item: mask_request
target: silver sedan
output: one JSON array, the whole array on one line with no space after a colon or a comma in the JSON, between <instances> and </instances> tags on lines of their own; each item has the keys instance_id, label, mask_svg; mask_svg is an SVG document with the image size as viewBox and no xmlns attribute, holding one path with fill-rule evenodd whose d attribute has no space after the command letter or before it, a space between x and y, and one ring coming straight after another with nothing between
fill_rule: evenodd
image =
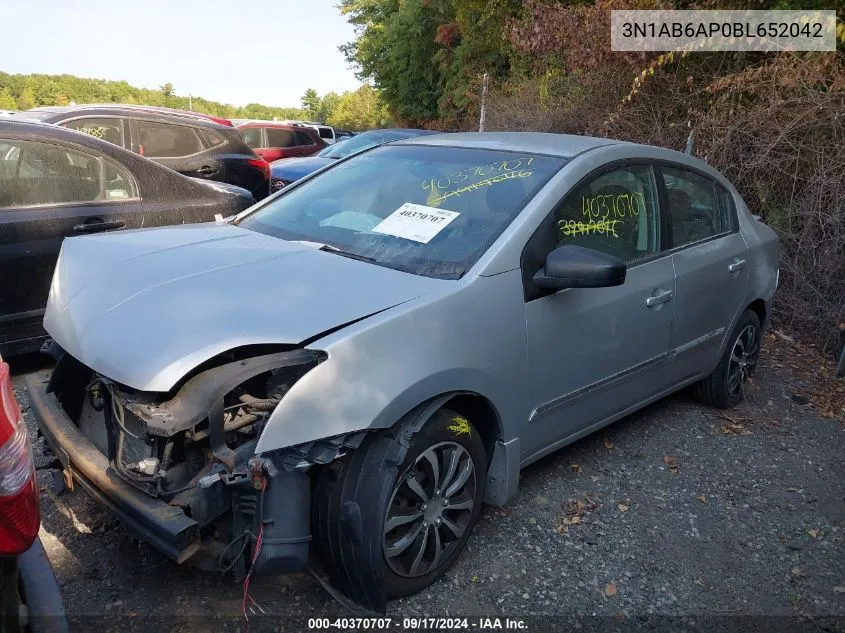
<instances>
[{"instance_id":1,"label":"silver sedan","mask_svg":"<svg viewBox=\"0 0 845 633\"><path fill-rule=\"evenodd\" d=\"M709 165L684 153L604 139L545 134L444 134L409 139L368 150L307 177L229 221L68 239L63 244L44 321L58 364L52 376L31 377L29 385L42 430L73 477L141 537L180 563L212 547L220 569L256 575L300 570L317 553L335 586L361 606L383 610L386 598L411 594L434 582L457 559L485 502L504 505L517 491L520 468L670 393L691 385L700 399L718 407L735 406L756 363L778 278L776 233L752 215L733 186Z\"/></svg>"}]
</instances>

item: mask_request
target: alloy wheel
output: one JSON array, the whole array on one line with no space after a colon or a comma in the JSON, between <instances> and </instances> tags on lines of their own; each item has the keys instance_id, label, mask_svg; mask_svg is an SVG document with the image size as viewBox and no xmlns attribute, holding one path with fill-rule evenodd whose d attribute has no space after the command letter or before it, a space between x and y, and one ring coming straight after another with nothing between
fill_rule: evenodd
<instances>
[{"instance_id":1,"label":"alloy wheel","mask_svg":"<svg viewBox=\"0 0 845 633\"><path fill-rule=\"evenodd\" d=\"M441 442L430 447L421 453L414 462L398 479L391 496L384 522L383 545L385 559L392 572L405 577L418 577L428 574L450 560L469 524L476 499L475 465L468 450L456 442Z\"/></svg>"},{"instance_id":2,"label":"alloy wheel","mask_svg":"<svg viewBox=\"0 0 845 633\"><path fill-rule=\"evenodd\" d=\"M756 326L748 323L740 332L734 343L731 354L728 373L728 392L732 395L738 393L753 371L756 364L759 351L759 339Z\"/></svg>"}]
</instances>

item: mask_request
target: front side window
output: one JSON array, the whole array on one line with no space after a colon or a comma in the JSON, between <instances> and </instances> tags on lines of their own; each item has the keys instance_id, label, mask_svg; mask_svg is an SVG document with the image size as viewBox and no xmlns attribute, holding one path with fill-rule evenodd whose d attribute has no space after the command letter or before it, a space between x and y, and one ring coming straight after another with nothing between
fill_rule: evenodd
<instances>
[{"instance_id":1,"label":"front side window","mask_svg":"<svg viewBox=\"0 0 845 633\"><path fill-rule=\"evenodd\" d=\"M730 230L729 215L723 211L725 204L720 205L716 185L709 179L686 170L666 167L660 167L665 185L672 228L672 245L676 247L699 241L726 232Z\"/></svg>"},{"instance_id":2,"label":"front side window","mask_svg":"<svg viewBox=\"0 0 845 633\"><path fill-rule=\"evenodd\" d=\"M77 119L60 124L63 126L89 135L125 148L125 134L124 123L122 119L105 117L106 118L89 118Z\"/></svg>"},{"instance_id":3,"label":"front side window","mask_svg":"<svg viewBox=\"0 0 845 633\"><path fill-rule=\"evenodd\" d=\"M195 154L203 150L203 146L197 130L189 126L141 120L137 120L137 126L139 141L143 155L150 158L165 158L180 157Z\"/></svg>"},{"instance_id":4,"label":"front side window","mask_svg":"<svg viewBox=\"0 0 845 633\"><path fill-rule=\"evenodd\" d=\"M448 279L461 277L501 234L535 194L565 163L565 159L529 154L461 148L414 146L383 146L360 154L336 165L316 177L302 183L239 221L240 226L287 240L317 243L376 264L420 275Z\"/></svg>"},{"instance_id":5,"label":"front side window","mask_svg":"<svg viewBox=\"0 0 845 633\"><path fill-rule=\"evenodd\" d=\"M268 138L267 147L274 148L278 148L295 146L297 143L293 131L285 129L275 128L267 128L267 134Z\"/></svg>"},{"instance_id":6,"label":"front side window","mask_svg":"<svg viewBox=\"0 0 845 633\"><path fill-rule=\"evenodd\" d=\"M37 205L92 202L103 199L101 184L100 160L93 156L52 144L18 140L0 141L0 207L15 207Z\"/></svg>"},{"instance_id":7,"label":"front side window","mask_svg":"<svg viewBox=\"0 0 845 633\"><path fill-rule=\"evenodd\" d=\"M554 229L556 233L556 245L573 244L597 250L617 257L628 264L656 253L660 250L660 224L654 176L651 167L644 165L631 165L607 172L582 185L567 196L557 213Z\"/></svg>"}]
</instances>

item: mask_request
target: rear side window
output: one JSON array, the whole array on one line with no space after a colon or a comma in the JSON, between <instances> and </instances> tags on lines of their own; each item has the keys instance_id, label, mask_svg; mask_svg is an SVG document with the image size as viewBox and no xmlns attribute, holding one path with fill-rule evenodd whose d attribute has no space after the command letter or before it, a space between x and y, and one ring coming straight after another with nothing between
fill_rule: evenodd
<instances>
[{"instance_id":1,"label":"rear side window","mask_svg":"<svg viewBox=\"0 0 845 633\"><path fill-rule=\"evenodd\" d=\"M267 134L268 138L267 147L275 148L280 147L288 147L295 146L297 143L293 131L285 129L275 128L267 128Z\"/></svg>"},{"instance_id":2,"label":"rear side window","mask_svg":"<svg viewBox=\"0 0 845 633\"><path fill-rule=\"evenodd\" d=\"M245 128L238 128L245 142L250 148L255 149L263 147L263 144L261 136L261 128L253 127L249 127Z\"/></svg>"},{"instance_id":3,"label":"rear side window","mask_svg":"<svg viewBox=\"0 0 845 633\"><path fill-rule=\"evenodd\" d=\"M224 144L226 141L222 134L214 130L206 129L202 131L206 141L205 146L210 149Z\"/></svg>"},{"instance_id":4,"label":"rear side window","mask_svg":"<svg viewBox=\"0 0 845 633\"><path fill-rule=\"evenodd\" d=\"M125 142L126 138L124 120L116 118L84 118L65 122L60 125L78 131L122 147L127 147Z\"/></svg>"},{"instance_id":5,"label":"rear side window","mask_svg":"<svg viewBox=\"0 0 845 633\"><path fill-rule=\"evenodd\" d=\"M667 167L660 167L666 189L672 232L672 246L677 247L699 241L731 230L731 225L724 203L720 204L717 186L714 182L707 178L686 170Z\"/></svg>"},{"instance_id":6,"label":"rear side window","mask_svg":"<svg viewBox=\"0 0 845 633\"><path fill-rule=\"evenodd\" d=\"M198 153L204 149L203 145L197 130L190 126L141 120L137 120L137 126L140 145L144 156L152 158L166 158L187 156Z\"/></svg>"},{"instance_id":7,"label":"rear side window","mask_svg":"<svg viewBox=\"0 0 845 633\"><path fill-rule=\"evenodd\" d=\"M301 146L306 145L314 145L315 143L311 136L306 133L298 130L295 134L299 145Z\"/></svg>"},{"instance_id":8,"label":"rear side window","mask_svg":"<svg viewBox=\"0 0 845 633\"><path fill-rule=\"evenodd\" d=\"M631 165L606 172L589 181L567 195L557 213L555 226L556 234L555 246L571 244L593 249L615 256L626 262L632 262L657 253L660 249L660 217L658 211L655 182L651 167L644 165Z\"/></svg>"},{"instance_id":9,"label":"rear side window","mask_svg":"<svg viewBox=\"0 0 845 633\"><path fill-rule=\"evenodd\" d=\"M0 141L0 207L15 207L37 205L92 202L107 199L119 199L133 197L132 178L122 168L94 156L58 145L18 140Z\"/></svg>"}]
</instances>

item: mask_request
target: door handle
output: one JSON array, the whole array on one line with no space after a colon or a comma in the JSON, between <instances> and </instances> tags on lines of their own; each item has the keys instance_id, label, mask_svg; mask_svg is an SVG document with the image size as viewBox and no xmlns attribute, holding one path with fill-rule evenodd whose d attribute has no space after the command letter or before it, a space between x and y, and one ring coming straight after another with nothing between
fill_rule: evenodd
<instances>
[{"instance_id":1,"label":"door handle","mask_svg":"<svg viewBox=\"0 0 845 633\"><path fill-rule=\"evenodd\" d=\"M746 260L738 260L728 266L728 270L732 273L737 272L743 269L746 265Z\"/></svg>"},{"instance_id":2,"label":"door handle","mask_svg":"<svg viewBox=\"0 0 845 633\"><path fill-rule=\"evenodd\" d=\"M74 225L73 230L76 232L91 233L111 230L116 229L121 229L125 227L125 222L121 221L106 222L100 221L98 222L93 222Z\"/></svg>"},{"instance_id":3,"label":"door handle","mask_svg":"<svg viewBox=\"0 0 845 633\"><path fill-rule=\"evenodd\" d=\"M216 173L216 169L210 166L203 166L197 169L197 173L203 176L210 176Z\"/></svg>"},{"instance_id":4,"label":"door handle","mask_svg":"<svg viewBox=\"0 0 845 633\"><path fill-rule=\"evenodd\" d=\"M646 306L650 308L660 305L670 300L672 296L673 292L672 290L667 290L661 292L658 294L648 297L645 302Z\"/></svg>"}]
</instances>

